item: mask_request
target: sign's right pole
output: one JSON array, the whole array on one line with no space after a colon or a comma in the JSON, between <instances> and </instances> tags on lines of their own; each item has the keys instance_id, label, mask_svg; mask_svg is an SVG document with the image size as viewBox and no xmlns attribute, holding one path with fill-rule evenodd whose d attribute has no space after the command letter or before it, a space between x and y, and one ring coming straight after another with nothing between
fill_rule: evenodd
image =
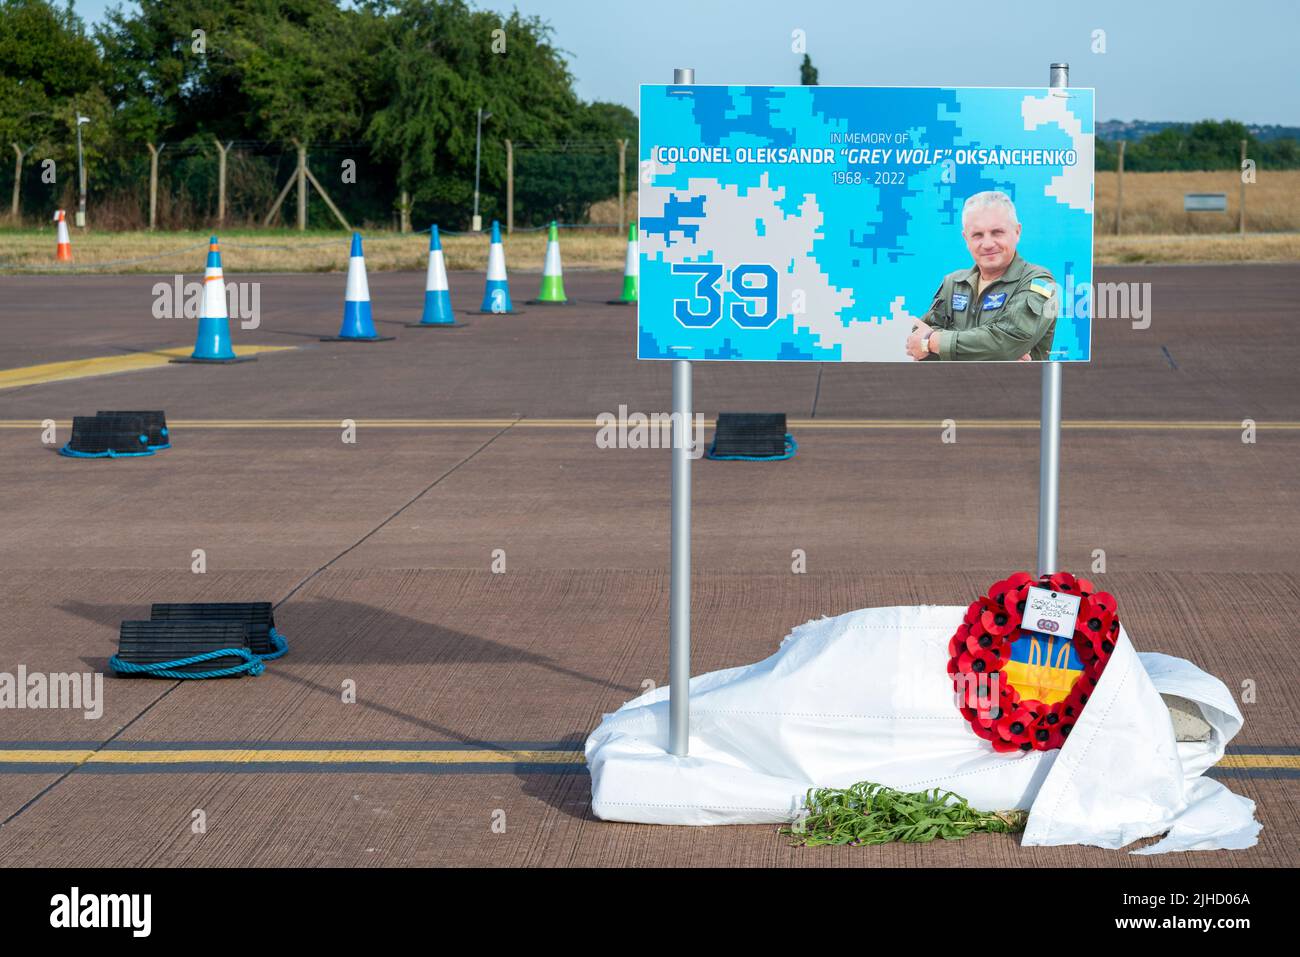
<instances>
[{"instance_id":1,"label":"sign's right pole","mask_svg":"<svg viewBox=\"0 0 1300 957\"><path fill-rule=\"evenodd\" d=\"M1060 441L1061 425L1061 363L1050 358L1043 363L1040 414L1040 470L1037 560L1037 571L1040 576L1057 571ZM1050 89L1067 88L1069 84L1069 65L1065 63L1053 63L1050 67Z\"/></svg>"}]
</instances>

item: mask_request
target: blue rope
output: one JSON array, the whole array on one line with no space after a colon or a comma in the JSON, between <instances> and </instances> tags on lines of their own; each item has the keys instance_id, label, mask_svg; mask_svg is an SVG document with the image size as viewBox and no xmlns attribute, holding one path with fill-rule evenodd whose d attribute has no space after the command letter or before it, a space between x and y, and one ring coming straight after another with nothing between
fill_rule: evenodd
<instances>
[{"instance_id":1,"label":"blue rope","mask_svg":"<svg viewBox=\"0 0 1300 957\"><path fill-rule=\"evenodd\" d=\"M278 659L288 652L288 642L276 629L270 628L270 636L276 650L263 656L242 648L221 649L185 658L143 665L127 662L114 655L109 660L110 667L118 674L148 674L152 676L180 679L207 679L242 674L253 676L260 674L265 670L264 662ZM195 672L187 672L174 670L187 665L218 658L233 656L243 659L242 663L224 668Z\"/></svg>"},{"instance_id":2,"label":"blue rope","mask_svg":"<svg viewBox=\"0 0 1300 957\"><path fill-rule=\"evenodd\" d=\"M103 452L93 453L83 452L71 449L70 442L58 450L60 455L77 458L107 458L130 457L140 457L152 455L155 449L170 447L170 443L166 446L146 446L147 451L139 452L119 452L111 449Z\"/></svg>"},{"instance_id":3,"label":"blue rope","mask_svg":"<svg viewBox=\"0 0 1300 957\"><path fill-rule=\"evenodd\" d=\"M270 638L276 649L275 651L264 655L256 655L262 662L274 660L279 658L288 652L288 642L273 626L270 630Z\"/></svg>"},{"instance_id":4,"label":"blue rope","mask_svg":"<svg viewBox=\"0 0 1300 957\"><path fill-rule=\"evenodd\" d=\"M266 668L259 657L246 649L231 648L217 650L181 659L144 665L125 662L115 655L110 658L109 664L117 674L148 674L154 676L182 679L193 679L214 678L246 673L252 675L260 674ZM187 672L172 670L187 665L219 658L233 656L243 659L243 663L225 668L195 672Z\"/></svg>"},{"instance_id":5,"label":"blue rope","mask_svg":"<svg viewBox=\"0 0 1300 957\"><path fill-rule=\"evenodd\" d=\"M786 433L785 438L786 451L783 455L769 456L725 455L715 455L716 437L706 453L707 458L726 461L781 461L793 458L797 451L797 443L791 434Z\"/></svg>"}]
</instances>

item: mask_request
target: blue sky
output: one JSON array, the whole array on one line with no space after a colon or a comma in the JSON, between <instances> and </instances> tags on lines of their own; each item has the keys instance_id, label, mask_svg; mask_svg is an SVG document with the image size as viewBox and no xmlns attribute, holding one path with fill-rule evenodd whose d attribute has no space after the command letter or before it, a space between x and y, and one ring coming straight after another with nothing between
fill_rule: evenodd
<instances>
[{"instance_id":1,"label":"blue sky","mask_svg":"<svg viewBox=\"0 0 1300 957\"><path fill-rule=\"evenodd\" d=\"M1047 84L1047 64L1058 59L1071 63L1073 85L1097 87L1097 118L1187 121L1208 118L1300 126L1300 60L1294 51L1300 32L1300 4L1292 0L1253 0L1232 4L1202 0L1076 0L1072 2L1001 0L995 3L826 0L721 2L714 0L517 0L510 2L477 1L477 7L542 16L555 26L555 43L568 54L581 97L619 102L636 109L638 84L669 82L674 66L694 66L698 83L797 84L800 56L791 51L791 31L801 29L823 85L1012 86ZM79 0L75 10L90 22L99 21L112 0ZM1093 30L1105 30L1106 53L1091 53Z\"/></svg>"}]
</instances>

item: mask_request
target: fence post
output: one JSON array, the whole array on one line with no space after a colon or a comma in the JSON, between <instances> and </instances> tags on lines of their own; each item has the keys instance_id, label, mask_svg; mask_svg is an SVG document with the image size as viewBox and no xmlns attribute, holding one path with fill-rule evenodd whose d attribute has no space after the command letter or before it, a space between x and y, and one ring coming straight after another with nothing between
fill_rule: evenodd
<instances>
[{"instance_id":1,"label":"fence post","mask_svg":"<svg viewBox=\"0 0 1300 957\"><path fill-rule=\"evenodd\" d=\"M513 230L514 200L513 155L512 141L505 138L504 143L506 148L507 198L507 208L506 212L507 224L507 234L511 234Z\"/></svg>"},{"instance_id":2,"label":"fence post","mask_svg":"<svg viewBox=\"0 0 1300 957\"><path fill-rule=\"evenodd\" d=\"M297 227L299 231L305 231L307 224L307 188L306 165L306 146L295 139L293 141L297 149Z\"/></svg>"},{"instance_id":3,"label":"fence post","mask_svg":"<svg viewBox=\"0 0 1300 957\"><path fill-rule=\"evenodd\" d=\"M1247 140L1241 139L1240 146L1241 165L1238 170L1238 174L1241 180L1239 210L1239 234L1244 236L1246 232L1246 180L1241 175L1247 159Z\"/></svg>"},{"instance_id":4,"label":"fence post","mask_svg":"<svg viewBox=\"0 0 1300 957\"><path fill-rule=\"evenodd\" d=\"M20 191L22 167L25 153L17 143L11 143L16 155L15 166L15 176L12 194L11 211L11 217L15 225L18 223L20 207Z\"/></svg>"},{"instance_id":5,"label":"fence post","mask_svg":"<svg viewBox=\"0 0 1300 957\"><path fill-rule=\"evenodd\" d=\"M399 212L400 216L399 225L399 233L404 234L411 232L410 203L409 190L403 189L400 195L400 202Z\"/></svg>"},{"instance_id":6,"label":"fence post","mask_svg":"<svg viewBox=\"0 0 1300 957\"><path fill-rule=\"evenodd\" d=\"M618 184L619 206L619 234L622 235L626 229L626 207L625 203L626 191L626 151L628 140L625 138L618 140L619 164Z\"/></svg>"},{"instance_id":7,"label":"fence post","mask_svg":"<svg viewBox=\"0 0 1300 957\"><path fill-rule=\"evenodd\" d=\"M351 231L351 226L338 208L333 202L323 186L305 164L302 169L305 179L309 180L329 209L338 220L345 230Z\"/></svg>"},{"instance_id":8,"label":"fence post","mask_svg":"<svg viewBox=\"0 0 1300 957\"><path fill-rule=\"evenodd\" d=\"M1115 235L1120 235L1122 227L1123 197L1123 181L1126 140L1121 139L1118 144L1117 185L1117 201Z\"/></svg>"},{"instance_id":9,"label":"fence post","mask_svg":"<svg viewBox=\"0 0 1300 957\"><path fill-rule=\"evenodd\" d=\"M217 225L223 227L226 213L227 197L227 153L233 144L233 140L224 147L219 139L214 137L219 156L218 183L218 198Z\"/></svg>"},{"instance_id":10,"label":"fence post","mask_svg":"<svg viewBox=\"0 0 1300 957\"><path fill-rule=\"evenodd\" d=\"M153 231L156 227L157 193L158 179L158 159L160 154L165 147L165 143L156 148L153 143L146 143L150 153L150 192L149 215L149 230Z\"/></svg>"}]
</instances>

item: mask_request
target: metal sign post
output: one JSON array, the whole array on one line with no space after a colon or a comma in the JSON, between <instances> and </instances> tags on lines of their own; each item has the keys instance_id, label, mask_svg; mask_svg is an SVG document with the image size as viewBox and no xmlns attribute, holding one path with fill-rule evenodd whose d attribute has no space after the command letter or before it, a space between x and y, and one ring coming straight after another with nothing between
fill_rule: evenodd
<instances>
[{"instance_id":1,"label":"metal sign post","mask_svg":"<svg viewBox=\"0 0 1300 957\"><path fill-rule=\"evenodd\" d=\"M1061 407L1061 363L1049 358L1044 363L1042 370L1040 418L1040 467L1037 566L1039 576L1057 571L1059 476ZM1053 89L1069 87L1069 65L1065 63L1053 63L1050 67L1049 87Z\"/></svg>"},{"instance_id":2,"label":"metal sign post","mask_svg":"<svg viewBox=\"0 0 1300 957\"><path fill-rule=\"evenodd\" d=\"M690 614L691 590L691 467L690 450L693 396L691 363L686 360L673 360L673 423L671 501L669 716L669 753L686 756L689 746ZM694 69L674 69L674 85L694 84Z\"/></svg>"}]
</instances>

